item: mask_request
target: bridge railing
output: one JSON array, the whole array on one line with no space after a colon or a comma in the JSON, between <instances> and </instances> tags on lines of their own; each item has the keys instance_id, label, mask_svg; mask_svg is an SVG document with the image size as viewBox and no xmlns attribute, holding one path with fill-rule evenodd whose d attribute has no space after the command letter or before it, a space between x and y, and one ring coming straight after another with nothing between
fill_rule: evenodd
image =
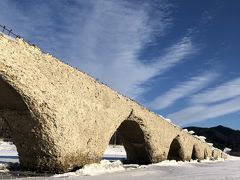
<instances>
[{"instance_id":1,"label":"bridge railing","mask_svg":"<svg viewBox=\"0 0 240 180\"><path fill-rule=\"evenodd\" d=\"M14 38L22 38L20 36L14 33L13 33L12 29L8 29L5 25L3 26L4 25L0 25L0 31L5 34Z\"/></svg>"}]
</instances>

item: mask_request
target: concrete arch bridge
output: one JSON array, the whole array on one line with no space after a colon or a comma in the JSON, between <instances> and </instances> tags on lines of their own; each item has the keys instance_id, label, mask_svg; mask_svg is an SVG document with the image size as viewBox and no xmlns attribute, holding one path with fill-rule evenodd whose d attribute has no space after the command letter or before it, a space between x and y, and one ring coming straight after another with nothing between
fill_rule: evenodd
<instances>
[{"instance_id":1,"label":"concrete arch bridge","mask_svg":"<svg viewBox=\"0 0 240 180\"><path fill-rule=\"evenodd\" d=\"M221 156L222 152L218 149L213 151L210 145L201 141L179 128L174 126L157 115L129 99L119 94L108 87L99 83L91 77L65 64L48 54L44 54L36 47L32 46L20 39L12 40L0 34L0 118L8 125L13 137L13 141L17 148L19 155L21 166L26 169L33 170L55 172L66 172L89 163L99 162L108 144L111 137L116 130L120 133L123 138L128 160L129 162L143 164L154 163L168 159L185 160L190 160L191 158L202 159L209 157L217 158Z\"/></svg>"}]
</instances>

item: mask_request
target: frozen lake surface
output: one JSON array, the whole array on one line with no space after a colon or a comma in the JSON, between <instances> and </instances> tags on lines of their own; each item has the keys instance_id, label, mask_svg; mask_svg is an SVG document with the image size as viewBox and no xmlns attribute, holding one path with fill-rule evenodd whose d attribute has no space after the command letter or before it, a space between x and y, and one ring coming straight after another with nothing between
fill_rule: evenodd
<instances>
[{"instance_id":1,"label":"frozen lake surface","mask_svg":"<svg viewBox=\"0 0 240 180\"><path fill-rule=\"evenodd\" d=\"M18 157L17 152L15 146L9 143L4 142L0 142L0 179L7 179L14 178L25 179L30 176L35 180L40 179L77 179L100 180L123 180L121 179L128 180L151 180L156 179L161 180L204 180L214 180L229 179L240 180L240 158L230 157L229 160L224 161L221 159L217 161L203 161L199 163L195 161L188 162L164 161L160 163L145 166L133 165L124 165L119 161L115 161L111 162L107 160L100 161L102 163L96 164L86 165L83 169L77 170L77 171L58 175L36 174L28 172L8 171L7 166L9 162L15 163L18 162ZM121 159L127 157L123 147L115 146L117 147L109 147L105 150L104 158L112 160L117 158ZM45 176L43 177L32 177L34 176Z\"/></svg>"}]
</instances>

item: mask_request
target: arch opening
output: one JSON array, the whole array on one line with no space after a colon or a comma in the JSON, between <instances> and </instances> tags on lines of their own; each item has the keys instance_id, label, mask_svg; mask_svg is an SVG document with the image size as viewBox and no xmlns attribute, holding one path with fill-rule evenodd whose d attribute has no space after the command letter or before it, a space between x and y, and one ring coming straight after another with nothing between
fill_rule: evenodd
<instances>
[{"instance_id":1,"label":"arch opening","mask_svg":"<svg viewBox=\"0 0 240 180\"><path fill-rule=\"evenodd\" d=\"M11 143L13 142L16 146L24 146L20 144L22 144L22 140L19 139L26 139L20 134L21 129L21 125L19 122L24 115L29 113L27 106L15 89L10 85L1 77L0 78L0 132L0 138L4 141ZM5 161L7 162L14 158L14 162L18 162L18 158L17 153L16 151L13 158L11 153L4 156L0 156L0 161L4 162ZM21 149L18 153L21 154ZM1 144L7 144L5 143L1 142L3 143ZM4 147L1 148L5 148L5 145ZM8 157L10 158L5 158Z\"/></svg>"},{"instance_id":2,"label":"arch opening","mask_svg":"<svg viewBox=\"0 0 240 180\"><path fill-rule=\"evenodd\" d=\"M126 163L135 164L150 164L151 162L149 151L150 150L149 146L145 140L143 131L142 130L140 126L136 121L130 120L124 120L113 135L110 140L110 144L114 145L114 144L123 146L126 152L126 159L122 162Z\"/></svg>"},{"instance_id":3,"label":"arch opening","mask_svg":"<svg viewBox=\"0 0 240 180\"><path fill-rule=\"evenodd\" d=\"M123 140L119 132L117 131L115 131L110 140L109 144L114 146L117 145L123 145Z\"/></svg>"},{"instance_id":4,"label":"arch opening","mask_svg":"<svg viewBox=\"0 0 240 180\"><path fill-rule=\"evenodd\" d=\"M28 110L27 106L15 89L6 82L0 77L0 100L1 98L0 105L0 111L8 109L9 110L17 110L21 111Z\"/></svg>"},{"instance_id":5,"label":"arch opening","mask_svg":"<svg viewBox=\"0 0 240 180\"><path fill-rule=\"evenodd\" d=\"M170 160L183 161L184 159L183 154L183 150L178 138L174 138L176 139L173 139L172 143L171 143L167 159Z\"/></svg>"},{"instance_id":6,"label":"arch opening","mask_svg":"<svg viewBox=\"0 0 240 180\"><path fill-rule=\"evenodd\" d=\"M206 148L204 150L204 159L205 159L209 158L209 154Z\"/></svg>"},{"instance_id":7,"label":"arch opening","mask_svg":"<svg viewBox=\"0 0 240 180\"><path fill-rule=\"evenodd\" d=\"M11 141L11 132L9 127L3 118L0 116L0 139L4 141Z\"/></svg>"},{"instance_id":8,"label":"arch opening","mask_svg":"<svg viewBox=\"0 0 240 180\"><path fill-rule=\"evenodd\" d=\"M191 158L193 160L198 160L198 151L196 147L196 145L194 145L193 148Z\"/></svg>"},{"instance_id":9,"label":"arch opening","mask_svg":"<svg viewBox=\"0 0 240 180\"><path fill-rule=\"evenodd\" d=\"M4 139L11 142L16 146L18 155L17 160L18 158L22 169L26 169L33 170L37 168L35 166L37 161L37 157L41 155L41 148L39 148L41 145L38 140L39 136L35 134L40 132L36 129L38 128L38 123L33 118L31 113L23 99L21 95L17 91L14 87L13 87L6 81L0 76L0 124L3 131L0 138Z\"/></svg>"},{"instance_id":10,"label":"arch opening","mask_svg":"<svg viewBox=\"0 0 240 180\"><path fill-rule=\"evenodd\" d=\"M22 114L29 111L27 107L27 106L15 89L10 85L0 76L0 126L1 130L0 137L1 138L7 141L11 141L13 137L13 122L10 121L14 118L13 116L17 114L15 113ZM18 118L16 116L15 118L16 122Z\"/></svg>"}]
</instances>

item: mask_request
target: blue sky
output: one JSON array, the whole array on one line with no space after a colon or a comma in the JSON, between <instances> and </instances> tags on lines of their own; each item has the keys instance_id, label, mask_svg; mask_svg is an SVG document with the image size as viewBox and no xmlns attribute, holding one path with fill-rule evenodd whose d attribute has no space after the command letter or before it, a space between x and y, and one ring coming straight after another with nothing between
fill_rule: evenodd
<instances>
[{"instance_id":1,"label":"blue sky","mask_svg":"<svg viewBox=\"0 0 240 180\"><path fill-rule=\"evenodd\" d=\"M0 24L13 29L15 33L19 34L27 40L39 46L43 51L48 52L67 63L93 76L123 94L137 101L157 113L169 118L174 122L182 126L194 125L201 126L215 126L220 124L240 130L240 48L240 25L239 21L240 13L240 2L236 0L194 0L81 0L20 0L0 0Z\"/></svg>"}]
</instances>

